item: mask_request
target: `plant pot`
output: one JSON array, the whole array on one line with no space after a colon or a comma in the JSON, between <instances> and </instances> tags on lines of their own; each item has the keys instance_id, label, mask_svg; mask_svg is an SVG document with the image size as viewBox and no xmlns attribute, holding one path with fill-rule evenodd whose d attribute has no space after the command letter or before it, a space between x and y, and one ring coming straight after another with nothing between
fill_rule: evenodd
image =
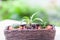
<instances>
[{"instance_id":1,"label":"plant pot","mask_svg":"<svg viewBox=\"0 0 60 40\"><path fill-rule=\"evenodd\" d=\"M54 40L55 36L56 29L55 31L55 29L47 30L43 29L39 30L35 29L27 29L25 30L10 30L12 31L8 30L5 30L4 32L6 39L7 40Z\"/></svg>"}]
</instances>

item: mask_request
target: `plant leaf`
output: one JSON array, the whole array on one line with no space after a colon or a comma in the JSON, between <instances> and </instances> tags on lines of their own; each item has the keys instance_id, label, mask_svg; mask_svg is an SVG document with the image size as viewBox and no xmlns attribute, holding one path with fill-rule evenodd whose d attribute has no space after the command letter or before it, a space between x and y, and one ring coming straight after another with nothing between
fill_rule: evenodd
<instances>
[{"instance_id":1,"label":"plant leaf","mask_svg":"<svg viewBox=\"0 0 60 40\"><path fill-rule=\"evenodd\" d=\"M41 23L42 22L44 21L40 18L36 18L32 21L37 21L38 19Z\"/></svg>"},{"instance_id":2,"label":"plant leaf","mask_svg":"<svg viewBox=\"0 0 60 40\"><path fill-rule=\"evenodd\" d=\"M30 21L29 17L25 17L27 16L23 17L23 21L27 23L28 24L30 24L31 21Z\"/></svg>"},{"instance_id":3,"label":"plant leaf","mask_svg":"<svg viewBox=\"0 0 60 40\"><path fill-rule=\"evenodd\" d=\"M34 17L38 12L34 13L31 17L31 21L32 21Z\"/></svg>"}]
</instances>

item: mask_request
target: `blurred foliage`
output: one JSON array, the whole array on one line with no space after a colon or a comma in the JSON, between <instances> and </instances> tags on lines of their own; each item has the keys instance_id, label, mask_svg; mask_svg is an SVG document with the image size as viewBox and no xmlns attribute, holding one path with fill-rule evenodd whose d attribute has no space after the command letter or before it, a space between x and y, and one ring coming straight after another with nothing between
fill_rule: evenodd
<instances>
[{"instance_id":1,"label":"blurred foliage","mask_svg":"<svg viewBox=\"0 0 60 40\"><path fill-rule=\"evenodd\" d=\"M1 0L4 1L8 1L6 0Z\"/></svg>"},{"instance_id":2,"label":"blurred foliage","mask_svg":"<svg viewBox=\"0 0 60 40\"><path fill-rule=\"evenodd\" d=\"M1 6L3 8L0 9L1 11L0 15L1 14L2 15L2 19L12 19L19 20L23 17L26 16L30 17L33 13L41 9L38 9L41 7L37 8L38 7L33 8L28 5L24 3L22 2L24 1L17 3L14 2L16 4L13 4L13 2L9 2L3 2Z\"/></svg>"},{"instance_id":3,"label":"blurred foliage","mask_svg":"<svg viewBox=\"0 0 60 40\"><path fill-rule=\"evenodd\" d=\"M0 20L11 19L16 20L20 20L18 21L23 20L21 19L25 16L30 17L32 14L37 12L37 14L33 19L36 17L38 17L44 20L45 21L49 20L50 22L50 23L54 24L58 26L60 26L60 14L59 16L60 11L60 7L56 7L54 10L50 9L52 10L48 9L47 10L48 6L47 8L43 7L40 5L37 4L39 3L34 3L34 1L32 2L29 0L16 0L18 1L14 0L2 0L2 2L0 2ZM53 11L55 12L50 12ZM49 15L48 16L48 14L49 14ZM38 20L38 22L39 22L39 21ZM56 22L56 23L55 24L55 22Z\"/></svg>"}]
</instances>

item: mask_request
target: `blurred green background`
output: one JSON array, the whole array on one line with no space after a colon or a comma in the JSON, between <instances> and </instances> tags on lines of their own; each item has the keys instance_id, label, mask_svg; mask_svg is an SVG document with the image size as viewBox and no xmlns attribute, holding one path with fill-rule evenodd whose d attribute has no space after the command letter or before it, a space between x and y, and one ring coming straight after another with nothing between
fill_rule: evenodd
<instances>
[{"instance_id":1,"label":"blurred green background","mask_svg":"<svg viewBox=\"0 0 60 40\"><path fill-rule=\"evenodd\" d=\"M59 2L57 0L2 0L0 1L0 22L1 20L12 19L12 20L17 20L20 21L22 19L23 16L27 16L30 17L34 13L38 12L37 14L41 17L42 16L40 14L44 14L43 17L46 17L46 14L48 15L48 17L51 24L57 25L56 26L60 26L60 5L59 5ZM39 14L39 13L41 13Z\"/></svg>"}]
</instances>

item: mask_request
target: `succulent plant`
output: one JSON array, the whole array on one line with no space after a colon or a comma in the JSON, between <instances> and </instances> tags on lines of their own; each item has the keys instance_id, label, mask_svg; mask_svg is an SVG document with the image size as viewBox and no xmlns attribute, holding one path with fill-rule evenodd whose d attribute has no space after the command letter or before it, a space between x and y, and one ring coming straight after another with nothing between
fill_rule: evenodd
<instances>
[{"instance_id":1,"label":"succulent plant","mask_svg":"<svg viewBox=\"0 0 60 40\"><path fill-rule=\"evenodd\" d=\"M38 12L34 13L32 16L28 17L27 16L23 17L23 21L25 21L27 25L29 25L34 23L36 23L36 24L40 24L43 28L46 27L46 25L48 25L49 23L48 20L47 21L44 21L42 18L39 18L39 17L35 17L38 14ZM37 20L38 22L36 22ZM35 18L34 17L35 17Z\"/></svg>"},{"instance_id":2,"label":"succulent plant","mask_svg":"<svg viewBox=\"0 0 60 40\"><path fill-rule=\"evenodd\" d=\"M19 28L19 24L13 24L12 27L16 28L14 29Z\"/></svg>"}]
</instances>

